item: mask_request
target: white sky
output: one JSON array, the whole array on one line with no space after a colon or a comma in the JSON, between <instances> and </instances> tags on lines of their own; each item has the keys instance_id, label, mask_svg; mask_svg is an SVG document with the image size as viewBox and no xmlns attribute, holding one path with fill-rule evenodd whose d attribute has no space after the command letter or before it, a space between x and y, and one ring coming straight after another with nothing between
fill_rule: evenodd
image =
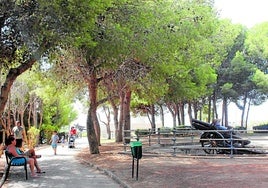
<instances>
[{"instance_id":1,"label":"white sky","mask_svg":"<svg viewBox=\"0 0 268 188\"><path fill-rule=\"evenodd\" d=\"M257 24L264 22L268 22L268 0L214 0L215 6L219 11L221 17L231 19L234 24L241 23L249 28ZM249 117L249 121L253 124L263 122L267 122L267 114L266 114L268 106L268 102L266 102L259 106L251 106L251 109ZM232 106L229 110L229 117L231 121L236 122L240 122L241 111L237 111L235 106Z\"/></svg>"},{"instance_id":2,"label":"white sky","mask_svg":"<svg viewBox=\"0 0 268 188\"><path fill-rule=\"evenodd\" d=\"M227 18L231 19L234 24L239 23L244 25L248 27L249 28L255 25L263 22L268 21L268 0L214 0L215 2L215 6L220 12L220 16L223 18Z\"/></svg>"},{"instance_id":3,"label":"white sky","mask_svg":"<svg viewBox=\"0 0 268 188\"><path fill-rule=\"evenodd\" d=\"M255 25L267 21L268 23L268 0L214 0L216 8L218 9L221 17L231 19L234 24L241 23L249 28ZM266 113L268 106L268 102L260 106L252 107L251 106L251 110L249 120L251 122L267 122L267 117ZM241 111L236 111L234 106L228 110L233 113L228 114L230 115L229 119L231 124L235 122L240 122ZM131 128L135 128L141 125L144 126L144 122L149 125L147 118L132 118L132 124L136 126ZM80 111L80 117L74 123L78 123L83 126L87 125L86 124L86 115ZM172 123L172 117L165 119L165 121L171 120L170 126ZM102 128L102 130L106 130Z\"/></svg>"}]
</instances>

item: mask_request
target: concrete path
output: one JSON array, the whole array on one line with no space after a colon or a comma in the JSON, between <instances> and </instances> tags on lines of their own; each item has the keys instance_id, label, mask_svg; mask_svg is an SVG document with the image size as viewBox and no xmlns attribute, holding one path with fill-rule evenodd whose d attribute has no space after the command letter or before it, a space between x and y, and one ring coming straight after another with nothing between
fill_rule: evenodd
<instances>
[{"instance_id":1,"label":"concrete path","mask_svg":"<svg viewBox=\"0 0 268 188\"><path fill-rule=\"evenodd\" d=\"M87 142L86 138L80 138L76 140L76 147L74 148L63 147L59 143L58 148L57 155L54 155L51 147L45 147L41 149L37 149L37 154L41 154L43 156L38 160L40 167L47 173L41 174L39 178L34 178L30 177L30 168L28 171L29 179L25 181L25 172L23 167L13 167L10 169L10 173L7 180L3 186L3 188L27 188L53 188L85 188L120 188L121 186L106 175L102 172L91 167L80 164L74 157L81 149L87 147Z\"/></svg>"}]
</instances>

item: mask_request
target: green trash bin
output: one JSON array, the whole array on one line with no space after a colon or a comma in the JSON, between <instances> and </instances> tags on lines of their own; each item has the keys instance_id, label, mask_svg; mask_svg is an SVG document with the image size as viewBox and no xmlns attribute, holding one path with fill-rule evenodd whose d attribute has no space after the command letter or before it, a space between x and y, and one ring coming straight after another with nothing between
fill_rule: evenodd
<instances>
[{"instance_id":1,"label":"green trash bin","mask_svg":"<svg viewBox=\"0 0 268 188\"><path fill-rule=\"evenodd\" d=\"M142 143L139 141L133 141L135 142L130 142L131 151L133 158L140 159L142 158Z\"/></svg>"}]
</instances>

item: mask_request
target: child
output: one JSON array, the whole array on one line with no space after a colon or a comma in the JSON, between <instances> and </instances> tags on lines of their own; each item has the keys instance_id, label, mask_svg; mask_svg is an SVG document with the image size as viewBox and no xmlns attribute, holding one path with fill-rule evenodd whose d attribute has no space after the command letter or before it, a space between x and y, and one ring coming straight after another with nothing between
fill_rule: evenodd
<instances>
[{"instance_id":1,"label":"child","mask_svg":"<svg viewBox=\"0 0 268 188\"><path fill-rule=\"evenodd\" d=\"M64 136L61 136L61 142L63 148L65 144L65 140Z\"/></svg>"},{"instance_id":2,"label":"child","mask_svg":"<svg viewBox=\"0 0 268 188\"><path fill-rule=\"evenodd\" d=\"M54 131L50 141L52 148L54 152L54 155L57 155L57 144L59 140L59 136L57 135L57 131Z\"/></svg>"}]
</instances>

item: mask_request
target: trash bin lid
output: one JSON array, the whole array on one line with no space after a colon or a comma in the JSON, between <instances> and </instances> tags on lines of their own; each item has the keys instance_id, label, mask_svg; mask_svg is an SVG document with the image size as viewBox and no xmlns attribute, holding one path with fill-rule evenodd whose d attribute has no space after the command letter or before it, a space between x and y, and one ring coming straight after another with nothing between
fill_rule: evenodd
<instances>
[{"instance_id":1,"label":"trash bin lid","mask_svg":"<svg viewBox=\"0 0 268 188\"><path fill-rule=\"evenodd\" d=\"M142 146L142 142L140 141L132 141L134 142L130 142L130 146L133 147Z\"/></svg>"}]
</instances>

